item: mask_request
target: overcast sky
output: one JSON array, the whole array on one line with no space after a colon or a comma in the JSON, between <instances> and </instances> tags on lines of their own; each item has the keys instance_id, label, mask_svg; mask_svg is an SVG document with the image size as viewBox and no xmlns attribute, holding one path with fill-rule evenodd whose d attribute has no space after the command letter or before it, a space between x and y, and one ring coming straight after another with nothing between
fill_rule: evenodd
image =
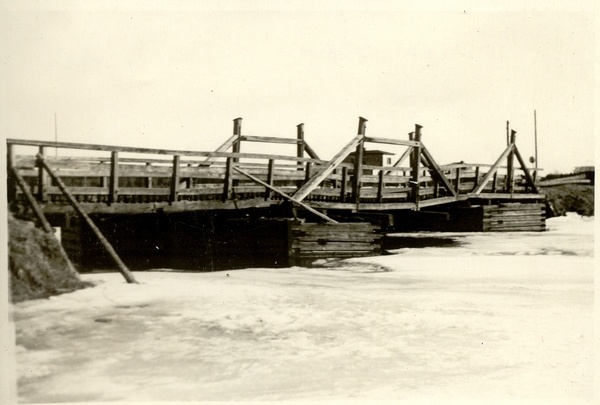
<instances>
[{"instance_id":1,"label":"overcast sky","mask_svg":"<svg viewBox=\"0 0 600 405\"><path fill-rule=\"evenodd\" d=\"M391 7L335 7L307 10L234 9L222 11L190 7L190 3L104 3L101 10L92 3L52 3L52 7L31 3L27 9L10 6L2 14L4 58L2 131L6 137L54 140L54 114L57 118L59 141L197 150L213 150L232 133L232 119L242 117L244 134L294 137L297 123L305 123L306 139L321 157L330 158L356 134L359 115L368 119L367 135L405 139L416 123L423 125L423 141L440 164L461 161L491 164L505 148L507 119L517 132L517 144L524 158L534 154L534 108L538 116L539 162L546 172L565 171L594 162L595 52L593 13L583 7L576 11L487 11L465 7L430 8L415 12Z\"/></svg>"}]
</instances>

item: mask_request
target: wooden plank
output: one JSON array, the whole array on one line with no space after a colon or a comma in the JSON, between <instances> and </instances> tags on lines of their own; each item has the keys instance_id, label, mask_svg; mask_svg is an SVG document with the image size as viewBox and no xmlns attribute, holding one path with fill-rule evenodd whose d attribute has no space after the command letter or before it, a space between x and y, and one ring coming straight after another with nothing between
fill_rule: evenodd
<instances>
[{"instance_id":1,"label":"wooden plank","mask_svg":"<svg viewBox=\"0 0 600 405\"><path fill-rule=\"evenodd\" d=\"M47 201L46 187L48 186L47 175L41 165L38 168L37 193L37 197L38 201L42 202ZM45 156L45 149L42 145L39 148L39 157L40 155L42 160Z\"/></svg>"},{"instance_id":2,"label":"wooden plank","mask_svg":"<svg viewBox=\"0 0 600 405\"><path fill-rule=\"evenodd\" d=\"M326 161L310 158L300 158L292 156L251 153L246 153L242 154L226 152L210 152L198 151L180 150L160 149L131 147L108 145L58 142L34 141L28 140L8 139L7 142L14 145L35 146L44 146L56 148L77 149L81 150L106 151L110 152L114 151L130 153L165 155L175 155L193 157L218 157L225 158L229 157L236 158L242 157L252 159L270 159L299 162L327 163Z\"/></svg>"},{"instance_id":3,"label":"wooden plank","mask_svg":"<svg viewBox=\"0 0 600 405\"><path fill-rule=\"evenodd\" d=\"M244 135L239 138L243 141L262 143L266 143L289 144L301 144L301 140L289 138L274 137L264 136L252 136Z\"/></svg>"},{"instance_id":4,"label":"wooden plank","mask_svg":"<svg viewBox=\"0 0 600 405\"><path fill-rule=\"evenodd\" d=\"M406 140L402 140L389 138L373 137L365 137L365 142L384 144L398 145L403 146L417 147L420 146L420 142L416 141Z\"/></svg>"},{"instance_id":5,"label":"wooden plank","mask_svg":"<svg viewBox=\"0 0 600 405\"><path fill-rule=\"evenodd\" d=\"M311 148L309 144L305 141L304 144L304 148L306 152L311 158L320 160L320 159L317 153Z\"/></svg>"}]
</instances>

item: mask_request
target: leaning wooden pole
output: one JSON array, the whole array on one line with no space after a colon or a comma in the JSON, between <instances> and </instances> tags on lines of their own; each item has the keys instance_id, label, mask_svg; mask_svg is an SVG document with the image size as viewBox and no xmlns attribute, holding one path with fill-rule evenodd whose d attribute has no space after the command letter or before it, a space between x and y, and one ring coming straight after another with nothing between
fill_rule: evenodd
<instances>
[{"instance_id":1,"label":"leaning wooden pole","mask_svg":"<svg viewBox=\"0 0 600 405\"><path fill-rule=\"evenodd\" d=\"M82 209L76 200L66 187L62 181L47 164L41 155L37 153L36 157L39 165L45 169L53 180L55 181L59 188L67 198L77 213L82 217L98 238L101 243L117 265L121 273L124 277L127 283L137 283L137 282L130 271L120 258L108 240L104 236L88 215Z\"/></svg>"},{"instance_id":2,"label":"leaning wooden pole","mask_svg":"<svg viewBox=\"0 0 600 405\"><path fill-rule=\"evenodd\" d=\"M234 166L233 169L241 174L272 191L284 198L301 207L321 218L331 223L338 223L338 222L325 215L309 206L301 201L294 198L288 195L269 184L259 179L247 172Z\"/></svg>"},{"instance_id":3,"label":"leaning wooden pole","mask_svg":"<svg viewBox=\"0 0 600 405\"><path fill-rule=\"evenodd\" d=\"M78 273L60 242L57 238L52 227L46 218L41 208L35 199L28 185L16 168L12 167L11 169L13 177L14 177L29 203L44 231L52 236L56 241L58 245L60 254L66 262L67 270L73 275L79 278L79 274Z\"/></svg>"}]
</instances>

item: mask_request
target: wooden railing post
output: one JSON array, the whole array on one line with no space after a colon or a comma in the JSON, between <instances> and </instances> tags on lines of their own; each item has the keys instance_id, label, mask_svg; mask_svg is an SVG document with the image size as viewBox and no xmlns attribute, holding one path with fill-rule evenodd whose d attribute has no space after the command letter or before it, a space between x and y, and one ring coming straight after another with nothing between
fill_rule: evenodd
<instances>
[{"instance_id":1,"label":"wooden railing post","mask_svg":"<svg viewBox=\"0 0 600 405\"><path fill-rule=\"evenodd\" d=\"M222 200L225 201L229 200L232 196L233 186L232 172L233 158L229 157L226 161L226 167L224 181Z\"/></svg>"},{"instance_id":2,"label":"wooden railing post","mask_svg":"<svg viewBox=\"0 0 600 405\"><path fill-rule=\"evenodd\" d=\"M271 188L267 187L266 186L265 193L265 200L267 200L271 198L272 194L272 189L270 189L274 186L274 161L273 159L269 159L268 163L267 182L267 183Z\"/></svg>"},{"instance_id":3,"label":"wooden railing post","mask_svg":"<svg viewBox=\"0 0 600 405\"><path fill-rule=\"evenodd\" d=\"M242 119L243 118L239 117L235 119L234 118L234 123L233 134L238 137L237 138L237 139L233 145L232 149L233 153L240 153L241 149L241 131ZM237 158L234 158L234 162L239 162L239 158L235 157Z\"/></svg>"},{"instance_id":4,"label":"wooden railing post","mask_svg":"<svg viewBox=\"0 0 600 405\"><path fill-rule=\"evenodd\" d=\"M494 193L497 191L497 179L498 175L497 171L496 171L493 176L492 184L492 188L491 192Z\"/></svg>"},{"instance_id":5,"label":"wooden railing post","mask_svg":"<svg viewBox=\"0 0 600 405\"><path fill-rule=\"evenodd\" d=\"M343 168L342 166L342 175L340 191L340 203L344 203L346 200L347 187L348 175L348 168L344 166Z\"/></svg>"},{"instance_id":6,"label":"wooden railing post","mask_svg":"<svg viewBox=\"0 0 600 405\"><path fill-rule=\"evenodd\" d=\"M304 137L304 124L302 123L297 125L297 138L298 142L297 147L297 157L301 158L304 157L305 148ZM302 163L298 161L298 166L300 166L298 170L302 170Z\"/></svg>"},{"instance_id":7,"label":"wooden railing post","mask_svg":"<svg viewBox=\"0 0 600 405\"><path fill-rule=\"evenodd\" d=\"M170 187L170 203L177 202L178 198L178 194L180 175L180 155L174 155L173 160L172 175Z\"/></svg>"},{"instance_id":8,"label":"wooden railing post","mask_svg":"<svg viewBox=\"0 0 600 405\"><path fill-rule=\"evenodd\" d=\"M119 151L111 151L111 162L109 184L109 196L108 200L109 204L118 202L119 175L118 171L119 157L118 158Z\"/></svg>"},{"instance_id":9,"label":"wooden railing post","mask_svg":"<svg viewBox=\"0 0 600 405\"><path fill-rule=\"evenodd\" d=\"M379 176L378 180L377 199L377 203L381 203L383 198L384 180L385 171L382 168L379 172L378 176Z\"/></svg>"},{"instance_id":10,"label":"wooden railing post","mask_svg":"<svg viewBox=\"0 0 600 405\"><path fill-rule=\"evenodd\" d=\"M357 204L359 203L360 199L361 179L362 175L362 165L364 146L364 139L366 131L366 126L367 118L359 117L358 133L362 138L356 147L353 177L352 192L352 203Z\"/></svg>"},{"instance_id":11,"label":"wooden railing post","mask_svg":"<svg viewBox=\"0 0 600 405\"><path fill-rule=\"evenodd\" d=\"M514 147L516 136L516 130L511 130L510 144L513 145L513 149L510 152L507 158L507 166L506 189L507 192L512 193L513 189L514 169Z\"/></svg>"},{"instance_id":12,"label":"wooden railing post","mask_svg":"<svg viewBox=\"0 0 600 405\"><path fill-rule=\"evenodd\" d=\"M480 171L480 167L478 166L476 166L475 172L474 185L473 190L475 190L479 182Z\"/></svg>"},{"instance_id":13,"label":"wooden railing post","mask_svg":"<svg viewBox=\"0 0 600 405\"><path fill-rule=\"evenodd\" d=\"M38 201L43 202L47 200L46 186L48 182L48 178L46 173L41 164L38 168L38 180L37 197ZM45 149L42 145L39 148L39 154L44 160L45 156Z\"/></svg>"},{"instance_id":14,"label":"wooden railing post","mask_svg":"<svg viewBox=\"0 0 600 405\"><path fill-rule=\"evenodd\" d=\"M461 172L461 167L457 167L455 173L455 190L456 194L459 194L460 190Z\"/></svg>"},{"instance_id":15,"label":"wooden railing post","mask_svg":"<svg viewBox=\"0 0 600 405\"><path fill-rule=\"evenodd\" d=\"M411 181L412 191L412 200L416 205L416 209L419 210L419 202L420 198L419 193L420 171L421 141L421 132L422 126L415 123L414 141L419 142L419 145L414 147L413 148L411 159L412 167L412 177Z\"/></svg>"},{"instance_id":16,"label":"wooden railing post","mask_svg":"<svg viewBox=\"0 0 600 405\"><path fill-rule=\"evenodd\" d=\"M14 145L9 143L7 145L7 172L8 176L7 181L7 189L8 203L12 202L16 198L17 190L17 182L13 175L13 170L15 170L15 164Z\"/></svg>"},{"instance_id":17,"label":"wooden railing post","mask_svg":"<svg viewBox=\"0 0 600 405\"><path fill-rule=\"evenodd\" d=\"M311 174L312 165L311 162L307 162L306 164L305 173L305 179L304 183L308 182L310 180Z\"/></svg>"}]
</instances>

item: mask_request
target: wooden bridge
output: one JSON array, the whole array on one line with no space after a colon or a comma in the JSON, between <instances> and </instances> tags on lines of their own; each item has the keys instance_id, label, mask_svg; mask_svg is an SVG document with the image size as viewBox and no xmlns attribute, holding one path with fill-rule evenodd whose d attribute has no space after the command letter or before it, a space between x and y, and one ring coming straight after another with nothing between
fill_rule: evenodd
<instances>
[{"instance_id":1,"label":"wooden bridge","mask_svg":"<svg viewBox=\"0 0 600 405\"><path fill-rule=\"evenodd\" d=\"M73 210L52 175L60 179L87 213L126 214L262 207L277 205L286 200L294 202L300 209L361 211L414 210L466 200L492 200L496 202L525 202L542 200L515 142L516 132L512 131L512 141L493 164L479 164L459 163L439 165L421 139L421 126L417 125L406 140L366 136L366 119L360 119L358 134L330 160L321 160L304 139L303 123L297 126L297 138L249 136L241 134L241 118L234 120L234 134L215 151L208 152L153 149L100 145L7 139L9 178L15 171L24 178L46 214ZM390 166L363 165L362 156L366 144L386 144L406 147L404 153ZM244 153L241 146L245 142L297 144L297 156ZM9 182L9 200L20 199L24 196L14 180ZM93 152L96 156L68 157L64 152L71 150ZM14 154L17 147L32 150L29 154ZM357 157L352 164L344 161L351 153ZM49 153L53 148L60 149L60 156L53 156ZM519 165L520 177L515 175L515 158Z\"/></svg>"},{"instance_id":2,"label":"wooden bridge","mask_svg":"<svg viewBox=\"0 0 600 405\"><path fill-rule=\"evenodd\" d=\"M189 151L11 139L7 139L8 187L9 201L14 209L36 205L40 215L54 217L77 212L93 216L111 215L166 214L197 212L230 212L230 218L248 210L273 213L272 218L303 218L308 222L355 222L388 216L387 226L404 221L403 213L421 214L420 218L450 218L453 208L488 206L480 215L480 224L463 230L544 230L543 196L539 192L515 142L516 132L512 131L509 144L492 164L458 163L440 165L422 140L422 127L418 124L406 139L366 136L366 119L360 118L356 135L330 160L321 159L305 139L303 124L298 125L296 138L255 136L242 134L242 118L233 121L233 134L216 151ZM365 145L391 145L403 148L392 165L370 165L364 161ZM296 156L244 152L244 144L250 142L296 145ZM500 220L491 214L491 207L500 207Z\"/></svg>"}]
</instances>

